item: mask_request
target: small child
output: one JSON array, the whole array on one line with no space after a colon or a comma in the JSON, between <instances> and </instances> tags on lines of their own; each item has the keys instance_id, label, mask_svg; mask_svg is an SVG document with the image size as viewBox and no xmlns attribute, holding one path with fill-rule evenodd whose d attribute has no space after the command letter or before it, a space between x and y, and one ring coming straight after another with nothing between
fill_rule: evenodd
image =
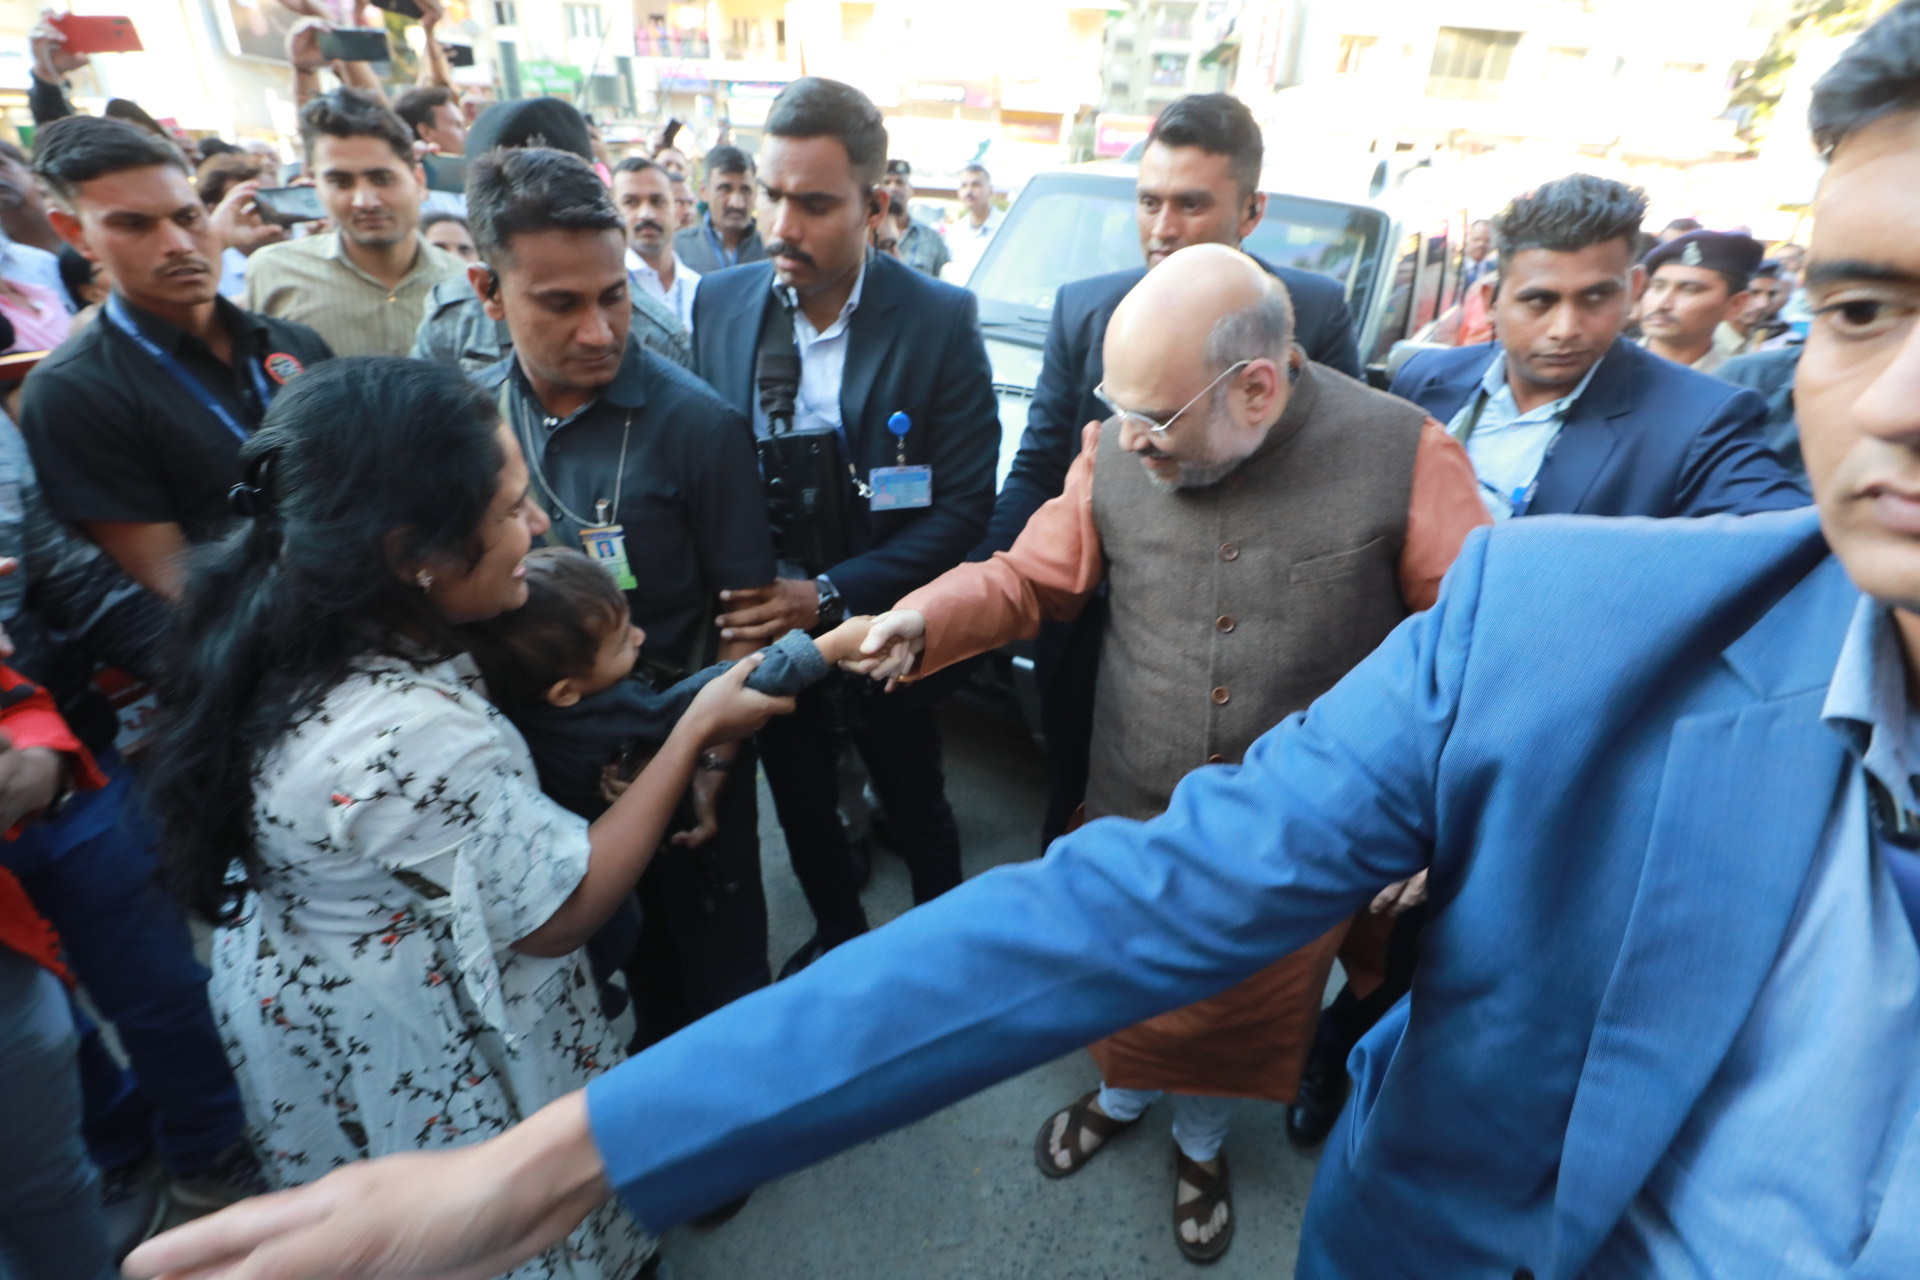
<instances>
[{"instance_id":1,"label":"small child","mask_svg":"<svg viewBox=\"0 0 1920 1280\"><path fill-rule=\"evenodd\" d=\"M519 729L533 758L542 790L555 801L592 822L609 807L602 782L609 765L654 754L703 687L735 664L716 663L662 690L634 670L645 634L631 623L625 596L608 571L579 551L551 546L532 551L526 559L527 602L519 609L465 628L492 702ZM832 674L838 662L856 657L872 618L854 618L815 641L796 629L762 652L759 665L746 682L750 689L775 697L790 696ZM615 1019L629 1002L610 979L625 963L640 935L640 913L631 895L586 946L606 1017Z\"/></svg>"},{"instance_id":2,"label":"small child","mask_svg":"<svg viewBox=\"0 0 1920 1280\"><path fill-rule=\"evenodd\" d=\"M519 728L534 760L543 792L591 821L607 808L601 780L607 766L624 756L649 755L662 744L699 690L734 664L714 664L662 690L634 671L645 633L630 623L626 598L607 571L584 554L567 548L541 548L530 553L526 560L527 603L519 609L467 628L491 700ZM841 661L856 657L872 618L852 618L816 641L796 629L765 650L746 686L771 696L790 696L828 676Z\"/></svg>"}]
</instances>

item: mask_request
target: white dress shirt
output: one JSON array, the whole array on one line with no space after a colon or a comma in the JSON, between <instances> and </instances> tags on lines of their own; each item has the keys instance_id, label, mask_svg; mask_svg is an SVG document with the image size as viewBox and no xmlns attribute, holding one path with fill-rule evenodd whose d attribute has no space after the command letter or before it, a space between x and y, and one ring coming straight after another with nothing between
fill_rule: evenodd
<instances>
[{"instance_id":1,"label":"white dress shirt","mask_svg":"<svg viewBox=\"0 0 1920 1280\"><path fill-rule=\"evenodd\" d=\"M672 310L690 335L693 328L693 311L694 297L700 274L689 267L675 254L673 259L674 281L671 289L663 285L659 273L631 247L627 249L625 263L631 281L635 287L643 289Z\"/></svg>"},{"instance_id":2,"label":"white dress shirt","mask_svg":"<svg viewBox=\"0 0 1920 1280\"><path fill-rule=\"evenodd\" d=\"M1601 362L1597 363L1570 394L1524 413L1519 412L1508 380L1505 351L1497 348L1480 385L1447 426L1448 433L1464 444L1479 482L1482 499L1496 523L1524 513L1540 471L1556 442L1566 418L1590 383Z\"/></svg>"},{"instance_id":3,"label":"white dress shirt","mask_svg":"<svg viewBox=\"0 0 1920 1280\"><path fill-rule=\"evenodd\" d=\"M972 223L971 214L963 213L958 220L945 224L944 232L952 258L952 279L954 283L965 283L978 263L986 248L1004 220L1004 212L996 207L991 207L985 222L977 227Z\"/></svg>"},{"instance_id":4,"label":"white dress shirt","mask_svg":"<svg viewBox=\"0 0 1920 1280\"><path fill-rule=\"evenodd\" d=\"M837 318L824 330L817 330L802 308L794 291L780 284L776 274L773 281L774 291L791 307L796 349L802 364L793 425L796 430L831 428L847 443L842 419L841 391L848 345L848 325L863 295L865 264L863 260L851 291ZM767 435L767 420L755 397L754 424L757 436Z\"/></svg>"}]
</instances>

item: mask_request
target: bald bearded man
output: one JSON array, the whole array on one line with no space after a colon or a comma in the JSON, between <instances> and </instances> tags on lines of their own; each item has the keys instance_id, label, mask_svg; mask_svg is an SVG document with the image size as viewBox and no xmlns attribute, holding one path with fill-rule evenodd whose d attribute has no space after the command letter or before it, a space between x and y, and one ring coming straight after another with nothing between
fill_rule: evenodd
<instances>
[{"instance_id":1,"label":"bald bearded man","mask_svg":"<svg viewBox=\"0 0 1920 1280\"><path fill-rule=\"evenodd\" d=\"M1293 314L1286 288L1245 254L1217 244L1176 251L1121 301L1104 336L1106 421L1087 424L1062 494L1037 510L1009 552L952 569L877 619L867 642L871 675L915 679L1077 615L1104 580L1111 592L1096 700L1086 817L1150 818L1162 812L1181 777L1204 763L1238 762L1254 739L1328 689L1411 612L1429 607L1465 535L1488 520L1465 451L1417 408L1308 360L1293 341ZM1178 1150L1175 1241L1190 1260L1210 1262L1225 1252L1234 1228L1223 1144L1235 1098L1293 1101L1332 962L1348 926L1343 924L1225 993L1130 1028L1093 1046L1103 1085L1047 1119L1035 1141L1036 1162L1050 1178L1071 1175L1165 1091L1175 1093L1173 1133Z\"/></svg>"}]
</instances>

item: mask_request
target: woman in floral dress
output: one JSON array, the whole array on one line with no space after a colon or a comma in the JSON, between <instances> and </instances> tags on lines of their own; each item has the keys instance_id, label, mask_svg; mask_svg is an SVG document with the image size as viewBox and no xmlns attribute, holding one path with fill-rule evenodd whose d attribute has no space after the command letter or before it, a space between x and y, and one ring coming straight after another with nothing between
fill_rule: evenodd
<instances>
[{"instance_id":1,"label":"woman in floral dress","mask_svg":"<svg viewBox=\"0 0 1920 1280\"><path fill-rule=\"evenodd\" d=\"M241 451L243 527L198 564L181 612L184 645L150 779L176 880L196 908L217 922L213 997L266 1167L280 1186L310 1181L344 1163L393 1152L472 1143L498 1133L617 1062L622 1040L604 1018L580 947L636 883L706 745L749 734L784 704L745 689L740 667L702 693L651 765L601 820L589 825L542 795L521 737L490 705L455 627L518 607L525 599L523 557L549 521L527 495L528 471L494 404L450 370L394 358L332 360L291 382ZM648 1262L653 1242L611 1206L514 1277L628 1280Z\"/></svg>"}]
</instances>

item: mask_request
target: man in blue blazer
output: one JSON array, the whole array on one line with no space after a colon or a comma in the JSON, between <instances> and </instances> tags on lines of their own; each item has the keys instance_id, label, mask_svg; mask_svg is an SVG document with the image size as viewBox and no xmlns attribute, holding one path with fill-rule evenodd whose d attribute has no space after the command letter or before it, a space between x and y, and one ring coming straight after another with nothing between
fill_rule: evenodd
<instances>
[{"instance_id":1,"label":"man in blue blazer","mask_svg":"<svg viewBox=\"0 0 1920 1280\"><path fill-rule=\"evenodd\" d=\"M1266 197L1259 189L1265 149L1260 128L1246 105L1228 94L1213 93L1182 97L1158 115L1142 155L1136 182L1136 221L1145 265L1066 284L1056 294L1026 430L995 504L987 534L971 554L976 560L1010 548L1036 509L1061 493L1087 422L1104 420L1110 412L1094 394L1104 377L1103 343L1108 323L1120 300L1164 257L1191 244L1218 243L1239 248L1264 215ZM1047 623L1036 640L1035 657L1049 780L1049 796L1041 833L1043 847L1066 829L1086 791L1093 697L1106 605L1100 597L1072 623ZM1309 359L1357 379L1364 375L1343 287L1328 276L1261 263L1287 286L1296 314L1296 341Z\"/></svg>"},{"instance_id":2,"label":"man in blue blazer","mask_svg":"<svg viewBox=\"0 0 1920 1280\"><path fill-rule=\"evenodd\" d=\"M1467 446L1495 520L1523 514L1645 515L1659 517L1782 509L1803 504L1807 494L1763 442L1764 403L1754 394L1657 357L1618 336L1646 280L1633 255L1646 201L1644 193L1611 180L1576 173L1520 196L1493 221L1502 265L1494 309L1501 342L1418 354L1405 364L1390 390L1422 407Z\"/></svg>"},{"instance_id":3,"label":"man in blue blazer","mask_svg":"<svg viewBox=\"0 0 1920 1280\"><path fill-rule=\"evenodd\" d=\"M1818 510L1687 521L1546 519L1512 522L1470 537L1433 610L1410 619L1329 694L1261 739L1242 766L1197 769L1156 821L1091 823L1037 862L998 869L647 1051L503 1137L468 1152L376 1162L184 1230L128 1260L134 1277L254 1253L247 1275L474 1276L554 1243L611 1189L649 1227L663 1228L739 1190L913 1119L1116 1026L1220 988L1350 913L1386 883L1428 869L1433 906L1413 995L1370 1033L1354 1057L1357 1088L1323 1155L1294 1272L1305 1280L1684 1280L1712 1276L1907 1280L1920 1273L1920 824L1920 714L1908 675L1920 662L1920 213L1920 0L1905 0L1867 32L1816 86L1813 134L1829 154L1807 276L1816 319L1801 362L1797 400Z\"/></svg>"},{"instance_id":4,"label":"man in blue blazer","mask_svg":"<svg viewBox=\"0 0 1920 1280\"><path fill-rule=\"evenodd\" d=\"M1755 395L1649 353L1618 335L1646 281L1634 255L1647 201L1643 192L1612 180L1577 173L1517 197L1493 222L1500 251L1500 282L1494 305L1502 342L1420 354L1407 363L1391 390L1423 407L1467 447L1493 518L1549 514L1659 517L1773 510L1801 506L1808 498L1797 477L1766 448L1762 429L1766 408ZM1425 912L1417 910L1394 924L1383 984L1363 1001L1345 988L1323 1014L1319 1036L1289 1119L1289 1133L1302 1146L1326 1138L1349 1083L1341 1067L1359 1036L1406 990Z\"/></svg>"},{"instance_id":5,"label":"man in blue blazer","mask_svg":"<svg viewBox=\"0 0 1920 1280\"><path fill-rule=\"evenodd\" d=\"M801 367L794 426L833 428L848 468L849 555L813 578L782 578L765 591L733 593L720 620L724 638L772 641L789 628L830 626L849 614L876 613L964 558L983 532L991 506L999 432L992 380L972 294L921 275L891 256L868 252L869 231L884 215L888 198L879 187L887 137L877 109L858 90L810 77L785 89L770 111L758 175L769 260L703 276L695 300L695 369L765 434L755 364L767 325L790 319ZM799 712L770 725L759 737L768 781L818 931L781 970L789 974L867 927L848 841L837 812L836 764L842 740L829 705L808 697ZM851 685L855 724L851 731L911 872L916 903L929 900L961 880L959 833L945 795L934 689L908 699L879 699ZM886 486L908 468L927 468L925 491L892 493Z\"/></svg>"}]
</instances>

